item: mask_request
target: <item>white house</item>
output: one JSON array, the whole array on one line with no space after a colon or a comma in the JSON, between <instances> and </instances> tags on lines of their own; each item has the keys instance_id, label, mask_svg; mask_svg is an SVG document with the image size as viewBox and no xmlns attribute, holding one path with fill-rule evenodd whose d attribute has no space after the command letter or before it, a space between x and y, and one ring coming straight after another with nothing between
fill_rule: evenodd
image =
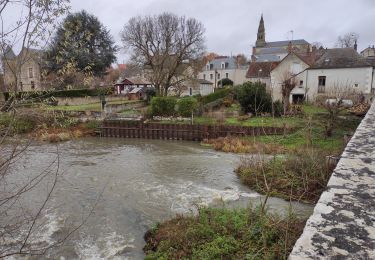
<instances>
[{"instance_id":1,"label":"white house","mask_svg":"<svg viewBox=\"0 0 375 260\"><path fill-rule=\"evenodd\" d=\"M206 64L202 71L198 75L198 79L206 80L214 84L214 88L220 87L219 81L226 78L232 80L234 85L242 84L247 81L246 76L247 71L249 66L242 66L238 65L235 57L220 56L215 58L211 61Z\"/></svg>"},{"instance_id":2,"label":"white house","mask_svg":"<svg viewBox=\"0 0 375 260\"><path fill-rule=\"evenodd\" d=\"M373 65L351 48L338 48L333 49L322 50L318 53L304 56L298 54L292 53L285 57L275 69L271 73L271 79L272 93L274 100L282 100L281 88L284 81L290 79L296 83L296 87L291 91L290 100L294 102L304 99L308 101L315 101L318 96L332 96L340 92L347 92L347 91L359 93L366 95L374 92L374 72Z\"/></svg>"},{"instance_id":3,"label":"white house","mask_svg":"<svg viewBox=\"0 0 375 260\"><path fill-rule=\"evenodd\" d=\"M291 52L270 72L271 78L271 93L274 100L278 100L282 101L282 87L285 81L291 79L295 81L296 87L292 91L290 97L291 101L296 100L303 100L306 93L306 70L309 68L313 58L312 54L306 55L302 55Z\"/></svg>"},{"instance_id":4,"label":"white house","mask_svg":"<svg viewBox=\"0 0 375 260\"><path fill-rule=\"evenodd\" d=\"M372 93L374 77L373 72L374 70L372 65L355 50L351 48L337 48L326 50L323 56L316 61L307 71L306 75L307 97L308 100L315 100L320 95L327 96L340 92L347 91L359 93L366 95Z\"/></svg>"},{"instance_id":5,"label":"white house","mask_svg":"<svg viewBox=\"0 0 375 260\"><path fill-rule=\"evenodd\" d=\"M214 90L213 83L209 81L201 79L196 79L192 80L188 80L190 81L186 82L186 86L184 87L180 96L191 96L198 95L205 96L210 94L214 92Z\"/></svg>"}]
</instances>

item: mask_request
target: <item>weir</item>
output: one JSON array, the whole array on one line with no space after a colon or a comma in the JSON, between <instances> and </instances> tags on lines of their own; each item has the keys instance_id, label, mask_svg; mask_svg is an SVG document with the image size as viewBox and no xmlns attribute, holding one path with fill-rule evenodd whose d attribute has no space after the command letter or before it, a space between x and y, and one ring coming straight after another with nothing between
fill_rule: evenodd
<instances>
[{"instance_id":1,"label":"weir","mask_svg":"<svg viewBox=\"0 0 375 260\"><path fill-rule=\"evenodd\" d=\"M330 179L326 190L322 195L315 208L313 213L307 222L302 235L298 240L294 247L292 252L289 257L290 260L301 259L375 259L375 102L358 128L356 132L347 146L339 162Z\"/></svg>"}]
</instances>

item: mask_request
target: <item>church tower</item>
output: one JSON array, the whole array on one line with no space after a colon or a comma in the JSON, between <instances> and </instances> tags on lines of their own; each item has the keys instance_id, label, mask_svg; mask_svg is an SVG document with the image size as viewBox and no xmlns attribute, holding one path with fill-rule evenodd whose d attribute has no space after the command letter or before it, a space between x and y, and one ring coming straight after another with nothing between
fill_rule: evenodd
<instances>
[{"instance_id":1,"label":"church tower","mask_svg":"<svg viewBox=\"0 0 375 260\"><path fill-rule=\"evenodd\" d=\"M256 45L256 47L265 47L266 43L265 38L265 29L264 24L263 15L262 13L258 29Z\"/></svg>"}]
</instances>

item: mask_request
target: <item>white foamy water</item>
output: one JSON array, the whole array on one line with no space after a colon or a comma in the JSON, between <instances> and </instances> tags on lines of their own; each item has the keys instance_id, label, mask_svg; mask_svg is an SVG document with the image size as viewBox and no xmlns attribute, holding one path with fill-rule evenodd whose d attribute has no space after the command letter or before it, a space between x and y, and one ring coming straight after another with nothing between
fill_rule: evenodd
<instances>
[{"instance_id":1,"label":"white foamy water","mask_svg":"<svg viewBox=\"0 0 375 260\"><path fill-rule=\"evenodd\" d=\"M198 143L149 140L130 140L90 138L61 143L59 147L61 161L60 168L64 172L49 204L38 237L35 237L35 242L50 244L62 237L74 227L80 224L95 204L93 212L85 224L61 247L50 250L44 259L143 259L144 233L156 223L173 217L177 214L194 214L199 206L216 206L245 207L250 203L258 203L261 196L241 184L234 171L240 160L240 156L216 152L200 147ZM55 146L47 144L31 147L24 162L27 167L18 167L26 173L38 172L54 158ZM282 200L270 198L269 203L271 209L282 211L290 204ZM295 205L299 211L309 213L312 208L296 203Z\"/></svg>"}]
</instances>

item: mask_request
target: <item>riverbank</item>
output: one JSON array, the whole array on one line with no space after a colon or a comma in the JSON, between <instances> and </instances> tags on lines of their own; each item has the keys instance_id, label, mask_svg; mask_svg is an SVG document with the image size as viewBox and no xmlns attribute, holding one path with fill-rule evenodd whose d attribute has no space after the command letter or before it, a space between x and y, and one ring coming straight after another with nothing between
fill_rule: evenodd
<instances>
[{"instance_id":1,"label":"riverbank","mask_svg":"<svg viewBox=\"0 0 375 260\"><path fill-rule=\"evenodd\" d=\"M261 206L254 209L239 209L235 210L208 208L200 209L198 215L189 217L179 216L156 226L156 227L145 234L146 245L143 249L147 255L145 259L249 259L286 259L291 251L296 241L302 232L305 224L305 219L299 219L290 214L286 217L282 217L265 211Z\"/></svg>"},{"instance_id":2,"label":"riverbank","mask_svg":"<svg viewBox=\"0 0 375 260\"><path fill-rule=\"evenodd\" d=\"M100 124L100 121L90 121L82 122L78 119L74 117L67 117L61 114L53 112L49 112L49 113L41 111L28 109L23 109L13 113L0 113L0 130L2 134L8 137L18 137L41 141L54 142L66 141L72 139L96 135L95 131Z\"/></svg>"}]
</instances>

